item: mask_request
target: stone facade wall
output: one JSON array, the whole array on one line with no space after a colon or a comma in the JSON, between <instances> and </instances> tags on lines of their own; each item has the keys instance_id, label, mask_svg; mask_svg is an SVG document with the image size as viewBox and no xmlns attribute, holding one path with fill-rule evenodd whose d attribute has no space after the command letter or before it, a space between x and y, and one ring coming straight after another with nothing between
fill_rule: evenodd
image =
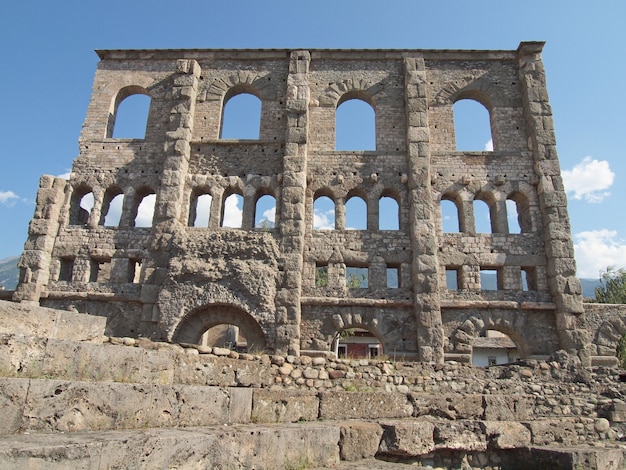
<instances>
[{"instance_id":1,"label":"stone facade wall","mask_svg":"<svg viewBox=\"0 0 626 470\"><path fill-rule=\"evenodd\" d=\"M387 354L430 362L470 361L473 339L488 327L509 334L526 358L542 358L560 349L577 352L586 365L592 355L608 355L608 351L591 347L573 255L573 248L541 58L542 43L522 43L516 51L346 50L214 50L102 51L70 181L44 176L20 267L23 275L13 298L109 317L108 334L196 342L207 328L223 323L235 324L255 346L281 355L324 354L331 351L338 333L349 328L366 328L380 340ZM376 116L376 151L335 151L335 113L341 102L359 98L372 106ZM494 151L456 151L452 106L459 99L477 100L489 111ZM228 140L220 139L224 105L239 93L253 94L262 101L259 140ZM132 94L146 94L151 100L145 139L112 138L119 103ZM313 230L313 203L318 196L328 196L335 202L336 230ZM355 195L367 203L367 230L345 229L345 203ZM265 194L276 199L276 226L264 229L254 229L255 202ZM221 228L225 198L233 193L243 196L242 228ZM380 197L390 197L398 203L399 230L378 230ZM150 193L157 196L152 228L135 227L134 218L141 199ZM490 208L493 234L476 234L472 201L484 200ZM454 201L459 212L460 233L443 233L440 200ZM192 227L197 198L204 193L212 196L208 228ZM345 285L346 267L368 267L369 287L355 289ZM121 219L117 227L103 226L110 202L117 194L125 195ZM522 234L508 233L506 200L516 202ZM480 269L492 269L498 274L498 290L481 290ZM315 286L316 266L328 266L328 286ZM398 269L399 287L386 287L386 268ZM78 204L88 192L94 194L94 208L86 215ZM459 289L446 288L446 269L458 272ZM528 290L522 287L522 270L530 281Z\"/></svg>"}]
</instances>

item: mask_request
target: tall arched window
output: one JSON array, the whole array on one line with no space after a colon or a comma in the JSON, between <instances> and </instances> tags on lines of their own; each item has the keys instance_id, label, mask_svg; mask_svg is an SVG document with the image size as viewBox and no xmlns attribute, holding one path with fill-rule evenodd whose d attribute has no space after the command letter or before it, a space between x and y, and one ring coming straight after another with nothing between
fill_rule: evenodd
<instances>
[{"instance_id":1,"label":"tall arched window","mask_svg":"<svg viewBox=\"0 0 626 470\"><path fill-rule=\"evenodd\" d=\"M336 111L336 150L376 150L376 118L374 108L366 102L357 98L350 98L340 103Z\"/></svg>"},{"instance_id":2,"label":"tall arched window","mask_svg":"<svg viewBox=\"0 0 626 470\"><path fill-rule=\"evenodd\" d=\"M382 196L379 200L379 230L399 230L400 226L400 220L399 205L396 199L390 196Z\"/></svg>"},{"instance_id":3,"label":"tall arched window","mask_svg":"<svg viewBox=\"0 0 626 470\"><path fill-rule=\"evenodd\" d=\"M222 123L220 135L220 139L259 139L262 101L253 94L243 92L226 98L225 97L222 118Z\"/></svg>"},{"instance_id":4,"label":"tall arched window","mask_svg":"<svg viewBox=\"0 0 626 470\"><path fill-rule=\"evenodd\" d=\"M476 233L493 233L492 216L489 204L485 200L477 199L473 203L475 221Z\"/></svg>"},{"instance_id":5,"label":"tall arched window","mask_svg":"<svg viewBox=\"0 0 626 470\"><path fill-rule=\"evenodd\" d=\"M530 207L528 199L523 193L517 191L510 194L507 199L506 204L509 233L528 233L532 231L532 225L530 211Z\"/></svg>"},{"instance_id":6,"label":"tall arched window","mask_svg":"<svg viewBox=\"0 0 626 470\"><path fill-rule=\"evenodd\" d=\"M70 208L70 225L86 225L94 205L94 197L91 188L85 187L75 189L72 198Z\"/></svg>"},{"instance_id":7,"label":"tall arched window","mask_svg":"<svg viewBox=\"0 0 626 470\"><path fill-rule=\"evenodd\" d=\"M242 228L243 212L243 196L233 192L224 199L222 211L222 217L221 226L227 228Z\"/></svg>"},{"instance_id":8,"label":"tall arched window","mask_svg":"<svg viewBox=\"0 0 626 470\"><path fill-rule=\"evenodd\" d=\"M141 192L137 195L141 198L138 204L134 220L134 227L152 227L156 198L156 194L150 190L146 190Z\"/></svg>"},{"instance_id":9,"label":"tall arched window","mask_svg":"<svg viewBox=\"0 0 626 470\"><path fill-rule=\"evenodd\" d=\"M200 193L193 200L190 208L189 225L195 227L208 227L209 223L212 198L211 194L207 193Z\"/></svg>"},{"instance_id":10,"label":"tall arched window","mask_svg":"<svg viewBox=\"0 0 626 470\"><path fill-rule=\"evenodd\" d=\"M453 109L456 143L456 149L459 151L493 151L493 143L489 111L484 105L473 99L460 99L454 103Z\"/></svg>"},{"instance_id":11,"label":"tall arched window","mask_svg":"<svg viewBox=\"0 0 626 470\"><path fill-rule=\"evenodd\" d=\"M462 231L462 226L459 208L456 201L450 196L444 195L441 200L440 205L443 233L457 233Z\"/></svg>"},{"instance_id":12,"label":"tall arched window","mask_svg":"<svg viewBox=\"0 0 626 470\"><path fill-rule=\"evenodd\" d=\"M108 130L108 137L121 138L144 139L147 125L149 111L151 102L151 98L143 88L139 87L127 87L119 92L115 102L114 109L110 116L110 120Z\"/></svg>"},{"instance_id":13,"label":"tall arched window","mask_svg":"<svg viewBox=\"0 0 626 470\"><path fill-rule=\"evenodd\" d=\"M316 230L331 230L335 229L335 203L329 196L319 196L314 200L313 229Z\"/></svg>"},{"instance_id":14,"label":"tall arched window","mask_svg":"<svg viewBox=\"0 0 626 470\"><path fill-rule=\"evenodd\" d=\"M269 229L274 228L275 224L276 206L276 199L272 196L267 194L260 197L256 202L254 227L256 228Z\"/></svg>"},{"instance_id":15,"label":"tall arched window","mask_svg":"<svg viewBox=\"0 0 626 470\"><path fill-rule=\"evenodd\" d=\"M115 227L119 225L121 217L124 197L123 192L118 188L110 188L106 191L101 212L100 224L109 227Z\"/></svg>"},{"instance_id":16,"label":"tall arched window","mask_svg":"<svg viewBox=\"0 0 626 470\"><path fill-rule=\"evenodd\" d=\"M345 214L346 218L345 227L348 230L367 230L367 205L364 199L358 196L351 196L347 201L345 205Z\"/></svg>"}]
</instances>

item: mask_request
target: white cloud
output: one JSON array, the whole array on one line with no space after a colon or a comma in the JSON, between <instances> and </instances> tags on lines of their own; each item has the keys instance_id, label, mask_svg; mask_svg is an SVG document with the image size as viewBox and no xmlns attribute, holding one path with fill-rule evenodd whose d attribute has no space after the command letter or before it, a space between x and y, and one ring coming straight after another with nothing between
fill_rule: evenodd
<instances>
[{"instance_id":1,"label":"white cloud","mask_svg":"<svg viewBox=\"0 0 626 470\"><path fill-rule=\"evenodd\" d=\"M491 139L485 144L484 149L486 151L492 151L494 150L493 145L493 139Z\"/></svg>"},{"instance_id":2,"label":"white cloud","mask_svg":"<svg viewBox=\"0 0 626 470\"><path fill-rule=\"evenodd\" d=\"M16 194L11 191L0 191L0 203L9 206L9 207L14 205L14 204L19 198Z\"/></svg>"},{"instance_id":3,"label":"white cloud","mask_svg":"<svg viewBox=\"0 0 626 470\"><path fill-rule=\"evenodd\" d=\"M240 202L243 198L236 194L232 194L225 200L224 209L223 227L238 228L242 227L242 208L238 206Z\"/></svg>"},{"instance_id":4,"label":"white cloud","mask_svg":"<svg viewBox=\"0 0 626 470\"><path fill-rule=\"evenodd\" d=\"M71 171L72 170L68 170L68 171L62 174L56 176L59 178L62 178L68 180L70 179Z\"/></svg>"},{"instance_id":5,"label":"white cloud","mask_svg":"<svg viewBox=\"0 0 626 470\"><path fill-rule=\"evenodd\" d=\"M626 242L617 238L617 232L605 229L581 232L574 235L574 246L577 265L577 273L579 278L591 278L595 279L599 278L599 272L606 270L607 266L626 267Z\"/></svg>"},{"instance_id":6,"label":"white cloud","mask_svg":"<svg viewBox=\"0 0 626 470\"><path fill-rule=\"evenodd\" d=\"M611 194L606 190L614 183L615 173L610 169L608 161L602 161L594 159L587 155L581 162L574 166L573 170L563 170L562 173L564 185L567 192L573 194L574 199L581 200L591 203L598 203Z\"/></svg>"},{"instance_id":7,"label":"white cloud","mask_svg":"<svg viewBox=\"0 0 626 470\"><path fill-rule=\"evenodd\" d=\"M263 212L263 218L273 223L275 222L275 215L276 207L274 206L270 208Z\"/></svg>"},{"instance_id":8,"label":"white cloud","mask_svg":"<svg viewBox=\"0 0 626 470\"><path fill-rule=\"evenodd\" d=\"M314 230L332 230L335 228L334 215L334 210L330 210L323 212L316 210L314 213Z\"/></svg>"}]
</instances>

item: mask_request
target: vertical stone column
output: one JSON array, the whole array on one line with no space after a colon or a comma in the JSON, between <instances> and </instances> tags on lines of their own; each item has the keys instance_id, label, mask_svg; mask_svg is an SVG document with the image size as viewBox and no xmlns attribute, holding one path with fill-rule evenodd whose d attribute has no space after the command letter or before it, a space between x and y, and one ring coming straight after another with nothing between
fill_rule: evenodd
<instances>
[{"instance_id":1,"label":"vertical stone column","mask_svg":"<svg viewBox=\"0 0 626 470\"><path fill-rule=\"evenodd\" d=\"M414 306L417 323L417 336L419 357L421 361L441 363L444 361L444 335L440 309L436 229L433 214L433 198L431 192L429 130L428 123L427 84L424 61L420 58L408 58L404 60L405 76L405 94L407 125L408 203L409 201L409 222L413 255L412 272L414 291Z\"/></svg>"},{"instance_id":2,"label":"vertical stone column","mask_svg":"<svg viewBox=\"0 0 626 470\"><path fill-rule=\"evenodd\" d=\"M529 136L529 144L533 153L535 170L539 180L537 188L543 223L543 233L548 261L548 283L556 308L556 324L562 348L569 351L578 353L584 365L590 365L590 359L587 349L589 342L588 333L585 326L581 284L576 275L576 267L565 193L560 172L551 108L549 103L546 85L545 72L541 58L543 42L526 42L520 44L518 50L519 72L523 93L523 103Z\"/></svg>"},{"instance_id":3,"label":"vertical stone column","mask_svg":"<svg viewBox=\"0 0 626 470\"><path fill-rule=\"evenodd\" d=\"M52 176L41 176L33 218L30 222L28 238L18 264L21 272L19 284L13 296L13 300L17 301L38 303L43 289L49 284L51 255L61 222L65 220L61 215L61 211L64 206L67 181L62 178L56 178Z\"/></svg>"},{"instance_id":4,"label":"vertical stone column","mask_svg":"<svg viewBox=\"0 0 626 470\"><path fill-rule=\"evenodd\" d=\"M287 98L286 103L287 127L285 139L285 153L283 161L283 174L281 198L281 212L280 221L282 282L276 296L276 353L281 354L300 354L301 295L304 241L305 237L305 207L307 159L309 87L308 82L308 73L310 61L309 51L294 51L290 53L289 72L287 79Z\"/></svg>"},{"instance_id":5,"label":"vertical stone column","mask_svg":"<svg viewBox=\"0 0 626 470\"><path fill-rule=\"evenodd\" d=\"M181 59L176 62L176 69L171 79L173 83L168 96L171 104L168 127L164 137L164 159L155 207L153 232L149 249L151 255L145 266L145 278L141 293L141 299L143 303L142 334L154 335L155 323L159 321L159 312L155 307L160 287L165 280L173 240L179 232L183 230L181 208L183 204L185 177L188 171L191 149L190 144L192 137L195 107L198 85L201 70L199 64L194 60Z\"/></svg>"}]
</instances>

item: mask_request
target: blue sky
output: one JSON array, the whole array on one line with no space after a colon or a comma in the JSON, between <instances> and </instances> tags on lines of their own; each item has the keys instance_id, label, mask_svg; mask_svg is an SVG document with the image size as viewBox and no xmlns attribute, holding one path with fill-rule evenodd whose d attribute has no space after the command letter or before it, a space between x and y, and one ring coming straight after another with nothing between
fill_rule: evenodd
<instances>
[{"instance_id":1,"label":"blue sky","mask_svg":"<svg viewBox=\"0 0 626 470\"><path fill-rule=\"evenodd\" d=\"M0 121L2 171L0 175L0 217L3 221L0 237L0 259L20 253L26 238L40 174L66 174L78 152L77 141L90 97L93 76L98 59L93 49L174 48L409 48L448 49L516 49L520 41L547 40L543 55L556 130L559 155L568 190L569 207L580 277L596 277L599 270L611 264L626 268L626 220L624 213L626 166L626 121L624 114L626 95L621 89L626 72L626 27L626 2L474 1L330 1L298 2L288 1L174 2L157 0L141 2L111 0L106 2L22 0L5 5L0 20L0 85L3 92L3 110Z\"/></svg>"}]
</instances>

